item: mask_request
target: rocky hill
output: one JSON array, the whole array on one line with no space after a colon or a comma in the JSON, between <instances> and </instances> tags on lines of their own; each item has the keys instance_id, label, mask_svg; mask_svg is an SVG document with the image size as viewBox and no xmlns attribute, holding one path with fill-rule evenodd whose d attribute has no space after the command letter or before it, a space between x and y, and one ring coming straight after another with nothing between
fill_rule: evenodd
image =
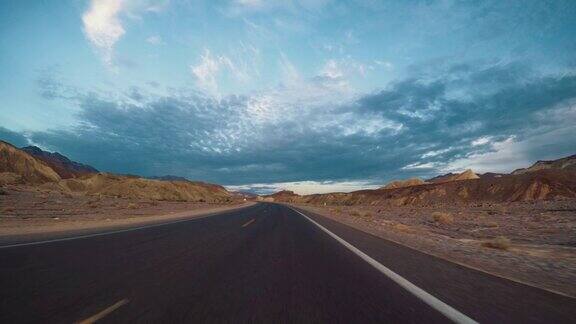
<instances>
[{"instance_id":1,"label":"rocky hill","mask_svg":"<svg viewBox=\"0 0 576 324\"><path fill-rule=\"evenodd\" d=\"M73 178L88 174L98 173L98 170L88 165L73 161L58 152L47 152L35 146L22 147L21 150L46 163L49 166L63 179Z\"/></svg>"},{"instance_id":2,"label":"rocky hill","mask_svg":"<svg viewBox=\"0 0 576 324\"><path fill-rule=\"evenodd\" d=\"M13 184L33 186L40 186L44 189L58 190L75 194L98 195L116 197L176 201L223 202L231 200L231 195L225 188L219 185L185 180L170 181L147 179L136 176L120 175L105 173L94 173L91 167L74 162L57 153L50 153L31 147L21 150L8 143L0 141L0 185ZM64 175L63 178L54 170L52 165ZM26 151L34 151L34 156L30 154ZM45 162L47 159L50 163Z\"/></svg>"},{"instance_id":3,"label":"rocky hill","mask_svg":"<svg viewBox=\"0 0 576 324\"><path fill-rule=\"evenodd\" d=\"M93 195L99 195L115 197L176 201L224 202L230 200L231 196L226 189L220 186L198 182L184 181L172 181L154 180L136 177L130 177L104 173L63 180L59 183L61 187L72 192Z\"/></svg>"},{"instance_id":4,"label":"rocky hill","mask_svg":"<svg viewBox=\"0 0 576 324\"><path fill-rule=\"evenodd\" d=\"M449 173L444 175L438 176L427 181L427 182L434 183L439 183L455 181L468 180L481 178L471 170L469 169L461 173Z\"/></svg>"},{"instance_id":5,"label":"rocky hill","mask_svg":"<svg viewBox=\"0 0 576 324\"><path fill-rule=\"evenodd\" d=\"M383 187L381 188L384 189L390 189L408 187L417 185L421 185L426 183L425 181L419 178L410 178L412 179L404 180L396 180L389 183Z\"/></svg>"},{"instance_id":6,"label":"rocky hill","mask_svg":"<svg viewBox=\"0 0 576 324\"><path fill-rule=\"evenodd\" d=\"M526 168L518 169L512 172L512 174L516 175L528 173L546 169L567 170L571 170L576 171L576 155L572 155L567 157L556 160L548 161L538 161L530 167Z\"/></svg>"},{"instance_id":7,"label":"rocky hill","mask_svg":"<svg viewBox=\"0 0 576 324\"><path fill-rule=\"evenodd\" d=\"M576 198L576 174L561 170L541 170L541 171L520 175L509 175L498 178L490 178L427 184L416 186L392 189L365 190L344 194L314 195L301 197L299 201L318 204L354 205L359 204L402 206L403 205L422 205L479 202L502 202L543 200L569 198Z\"/></svg>"},{"instance_id":8,"label":"rocky hill","mask_svg":"<svg viewBox=\"0 0 576 324\"><path fill-rule=\"evenodd\" d=\"M0 184L13 183L22 183L39 184L49 182L57 182L61 180L60 176L49 166L42 161L35 158L4 141L0 141Z\"/></svg>"},{"instance_id":9,"label":"rocky hill","mask_svg":"<svg viewBox=\"0 0 576 324\"><path fill-rule=\"evenodd\" d=\"M487 173L481 177L470 170L457 174L447 174L433 178L424 183L413 179L393 182L382 188L375 190L364 190L347 193L335 193L300 196L294 194L290 195L281 192L274 195L275 201L335 205L366 205L401 206L406 205L423 206L435 204L451 204L485 202L504 202L567 199L576 198L576 171L573 166L574 156L562 159L537 163L537 169L530 167L531 171L508 174Z\"/></svg>"}]
</instances>

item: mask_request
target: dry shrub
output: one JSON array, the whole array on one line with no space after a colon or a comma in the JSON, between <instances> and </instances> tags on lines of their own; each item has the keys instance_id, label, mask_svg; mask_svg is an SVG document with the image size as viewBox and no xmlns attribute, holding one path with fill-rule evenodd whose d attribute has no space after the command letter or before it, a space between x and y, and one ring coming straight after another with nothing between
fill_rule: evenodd
<instances>
[{"instance_id":1,"label":"dry shrub","mask_svg":"<svg viewBox=\"0 0 576 324\"><path fill-rule=\"evenodd\" d=\"M410 226L400 223L398 223L393 226L394 230L401 232L408 233L414 232L413 231L413 230Z\"/></svg>"},{"instance_id":2,"label":"dry shrub","mask_svg":"<svg viewBox=\"0 0 576 324\"><path fill-rule=\"evenodd\" d=\"M153 206L158 206L159 204L159 202L154 200L152 201L150 201L150 205Z\"/></svg>"},{"instance_id":3,"label":"dry shrub","mask_svg":"<svg viewBox=\"0 0 576 324\"><path fill-rule=\"evenodd\" d=\"M356 217L357 217L361 216L359 212L354 210L350 212L350 215Z\"/></svg>"},{"instance_id":4,"label":"dry shrub","mask_svg":"<svg viewBox=\"0 0 576 324\"><path fill-rule=\"evenodd\" d=\"M511 244L511 240L503 236L498 236L498 237L488 240L484 241L481 246L497 249L503 250L507 250L510 248Z\"/></svg>"},{"instance_id":5,"label":"dry shrub","mask_svg":"<svg viewBox=\"0 0 576 324\"><path fill-rule=\"evenodd\" d=\"M337 213L342 213L342 209L340 208L336 208L333 210Z\"/></svg>"},{"instance_id":6,"label":"dry shrub","mask_svg":"<svg viewBox=\"0 0 576 324\"><path fill-rule=\"evenodd\" d=\"M360 212L360 215L361 217L369 219L372 218L372 214L369 212Z\"/></svg>"},{"instance_id":7,"label":"dry shrub","mask_svg":"<svg viewBox=\"0 0 576 324\"><path fill-rule=\"evenodd\" d=\"M2 209L2 213L11 213L15 211L14 207L6 207Z\"/></svg>"},{"instance_id":8,"label":"dry shrub","mask_svg":"<svg viewBox=\"0 0 576 324\"><path fill-rule=\"evenodd\" d=\"M132 202L128 204L127 207L129 209L134 209L138 208L138 205L135 203Z\"/></svg>"},{"instance_id":9,"label":"dry shrub","mask_svg":"<svg viewBox=\"0 0 576 324\"><path fill-rule=\"evenodd\" d=\"M452 224L454 221L452 214L445 212L433 212L432 215L432 217L435 223L436 222L442 224Z\"/></svg>"},{"instance_id":10,"label":"dry shrub","mask_svg":"<svg viewBox=\"0 0 576 324\"><path fill-rule=\"evenodd\" d=\"M1 188L0 189L0 195L8 195L8 192L5 190Z\"/></svg>"},{"instance_id":11,"label":"dry shrub","mask_svg":"<svg viewBox=\"0 0 576 324\"><path fill-rule=\"evenodd\" d=\"M485 222L485 226L492 228L494 228L499 227L498 223L493 221L490 221L486 223Z\"/></svg>"}]
</instances>

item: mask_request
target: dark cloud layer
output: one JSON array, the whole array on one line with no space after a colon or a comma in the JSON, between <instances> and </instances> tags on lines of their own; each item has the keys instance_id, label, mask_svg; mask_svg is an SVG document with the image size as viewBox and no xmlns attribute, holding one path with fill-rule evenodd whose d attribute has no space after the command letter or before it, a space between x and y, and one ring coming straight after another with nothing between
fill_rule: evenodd
<instances>
[{"instance_id":1,"label":"dark cloud layer","mask_svg":"<svg viewBox=\"0 0 576 324\"><path fill-rule=\"evenodd\" d=\"M74 128L31 133L28 139L49 149L60 151L74 159L94 165L98 169L115 172L148 175L171 174L226 184L266 183L311 180L322 181L373 180L376 184L390 179L417 175L427 176L453 168L473 166L481 159L499 159L511 146L513 150L527 143L540 143L530 150L522 149L518 159L524 162L576 152L576 136L567 136L576 124L576 77L572 75L559 76L535 74L529 67L516 64L484 64L440 65L435 71L421 71L409 78L392 84L382 91L364 96L347 103L317 107L288 106L281 109L258 96L215 99L191 91L181 90L162 95L153 95L138 89L130 89L127 94L114 96L77 91L73 98L67 95L59 100L80 106L79 125ZM0 137L21 146L25 141L23 136L0 128ZM58 98L58 87L49 85L49 98Z\"/></svg>"}]
</instances>

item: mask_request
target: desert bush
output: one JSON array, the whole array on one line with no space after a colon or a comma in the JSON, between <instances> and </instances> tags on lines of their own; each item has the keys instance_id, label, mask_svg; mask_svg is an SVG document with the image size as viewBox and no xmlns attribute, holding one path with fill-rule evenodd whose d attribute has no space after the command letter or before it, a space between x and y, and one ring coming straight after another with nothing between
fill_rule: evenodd
<instances>
[{"instance_id":1,"label":"desert bush","mask_svg":"<svg viewBox=\"0 0 576 324\"><path fill-rule=\"evenodd\" d=\"M361 212L360 215L361 217L366 218L372 218L372 214L369 212Z\"/></svg>"},{"instance_id":2,"label":"desert bush","mask_svg":"<svg viewBox=\"0 0 576 324\"><path fill-rule=\"evenodd\" d=\"M135 203L132 202L128 204L127 207L129 209L134 209L138 208L138 205Z\"/></svg>"},{"instance_id":3,"label":"desert bush","mask_svg":"<svg viewBox=\"0 0 576 324\"><path fill-rule=\"evenodd\" d=\"M2 213L11 213L15 211L16 210L12 207L6 207L2 209Z\"/></svg>"},{"instance_id":4,"label":"desert bush","mask_svg":"<svg viewBox=\"0 0 576 324\"><path fill-rule=\"evenodd\" d=\"M359 217L360 215L360 213L358 211L354 210L350 212L350 215L355 217Z\"/></svg>"},{"instance_id":5,"label":"desert bush","mask_svg":"<svg viewBox=\"0 0 576 324\"><path fill-rule=\"evenodd\" d=\"M481 246L497 249L503 250L507 250L510 248L511 244L511 240L503 236L498 236L498 237L488 240L484 241Z\"/></svg>"},{"instance_id":6,"label":"desert bush","mask_svg":"<svg viewBox=\"0 0 576 324\"><path fill-rule=\"evenodd\" d=\"M487 227L494 228L499 227L498 223L497 223L493 221L490 221L485 224Z\"/></svg>"},{"instance_id":7,"label":"desert bush","mask_svg":"<svg viewBox=\"0 0 576 324\"><path fill-rule=\"evenodd\" d=\"M8 192L5 190L1 188L0 189L0 195L8 195Z\"/></svg>"},{"instance_id":8,"label":"desert bush","mask_svg":"<svg viewBox=\"0 0 576 324\"><path fill-rule=\"evenodd\" d=\"M437 223L444 224L452 224L454 221L452 214L445 212L433 212L432 215L433 221Z\"/></svg>"},{"instance_id":9,"label":"desert bush","mask_svg":"<svg viewBox=\"0 0 576 324\"><path fill-rule=\"evenodd\" d=\"M408 233L412 232L413 231L411 227L407 225L399 223L398 223L393 226L394 230L401 232Z\"/></svg>"},{"instance_id":10,"label":"desert bush","mask_svg":"<svg viewBox=\"0 0 576 324\"><path fill-rule=\"evenodd\" d=\"M150 205L153 206L158 206L159 204L159 202L155 200L151 200L153 201L150 201Z\"/></svg>"}]
</instances>

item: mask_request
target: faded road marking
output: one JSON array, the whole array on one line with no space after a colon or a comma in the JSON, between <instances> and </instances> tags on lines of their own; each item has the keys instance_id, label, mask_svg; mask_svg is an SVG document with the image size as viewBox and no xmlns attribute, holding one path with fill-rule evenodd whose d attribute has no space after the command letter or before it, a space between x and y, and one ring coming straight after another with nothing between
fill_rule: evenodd
<instances>
[{"instance_id":1,"label":"faded road marking","mask_svg":"<svg viewBox=\"0 0 576 324\"><path fill-rule=\"evenodd\" d=\"M243 225L241 226L244 227L249 226L251 224L256 220L254 219L251 220L247 222Z\"/></svg>"},{"instance_id":2,"label":"faded road marking","mask_svg":"<svg viewBox=\"0 0 576 324\"><path fill-rule=\"evenodd\" d=\"M94 323L99 320L103 318L122 306L130 302L129 301L128 299L123 299L103 310L96 314L86 319L77 322L77 324L89 324Z\"/></svg>"},{"instance_id":3,"label":"faded road marking","mask_svg":"<svg viewBox=\"0 0 576 324\"><path fill-rule=\"evenodd\" d=\"M459 311L430 294L394 272L352 245L312 219L301 212L290 207L294 211L301 215L306 219L340 243L392 280L421 300L454 322L459 323L473 324L477 322Z\"/></svg>"}]
</instances>

